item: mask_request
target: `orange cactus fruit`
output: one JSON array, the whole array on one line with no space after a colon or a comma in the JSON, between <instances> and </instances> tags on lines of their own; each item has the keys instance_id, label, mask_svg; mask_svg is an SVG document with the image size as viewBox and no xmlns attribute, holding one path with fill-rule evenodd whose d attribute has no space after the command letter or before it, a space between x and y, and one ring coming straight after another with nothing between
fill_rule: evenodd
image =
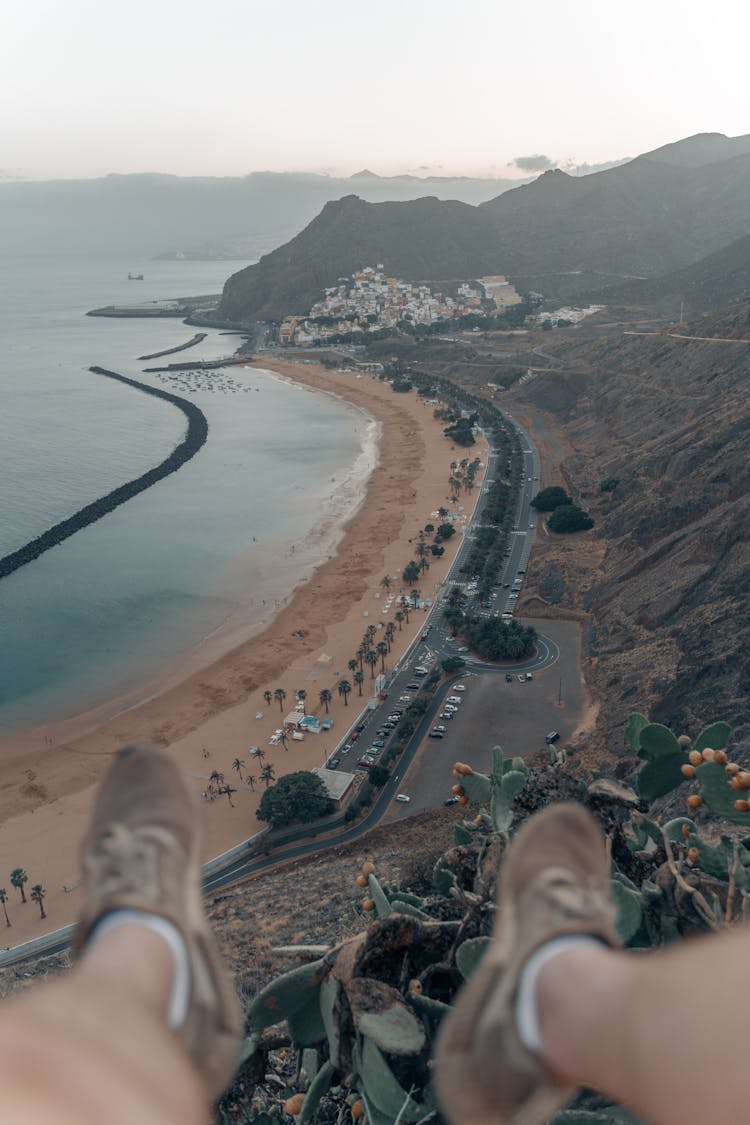
<instances>
[{"instance_id":1,"label":"orange cactus fruit","mask_svg":"<svg viewBox=\"0 0 750 1125\"><path fill-rule=\"evenodd\" d=\"M687 798L687 804L689 808L694 809L700 808L703 804L703 798L698 795L692 795Z\"/></svg>"},{"instance_id":2,"label":"orange cactus fruit","mask_svg":"<svg viewBox=\"0 0 750 1125\"><path fill-rule=\"evenodd\" d=\"M452 771L452 776L457 779L458 779L462 776L459 770L454 767Z\"/></svg>"},{"instance_id":3,"label":"orange cactus fruit","mask_svg":"<svg viewBox=\"0 0 750 1125\"><path fill-rule=\"evenodd\" d=\"M746 800L740 799L734 802L735 809L739 812L745 813L750 811L750 803Z\"/></svg>"},{"instance_id":4,"label":"orange cactus fruit","mask_svg":"<svg viewBox=\"0 0 750 1125\"><path fill-rule=\"evenodd\" d=\"M375 904L372 899L368 898L363 901L362 906L363 910L370 912L375 909Z\"/></svg>"},{"instance_id":5,"label":"orange cactus fruit","mask_svg":"<svg viewBox=\"0 0 750 1125\"><path fill-rule=\"evenodd\" d=\"M695 775L695 767L691 764L685 764L681 765L681 772L684 777L689 778L693 778Z\"/></svg>"},{"instance_id":6,"label":"orange cactus fruit","mask_svg":"<svg viewBox=\"0 0 750 1125\"><path fill-rule=\"evenodd\" d=\"M356 883L360 888L364 888L368 886L368 880L366 876L360 873L356 878Z\"/></svg>"},{"instance_id":7,"label":"orange cactus fruit","mask_svg":"<svg viewBox=\"0 0 750 1125\"><path fill-rule=\"evenodd\" d=\"M410 994L420 995L423 991L423 987L421 983L418 979L414 978L410 980L408 990Z\"/></svg>"},{"instance_id":8,"label":"orange cactus fruit","mask_svg":"<svg viewBox=\"0 0 750 1125\"><path fill-rule=\"evenodd\" d=\"M362 865L362 874L366 876L375 872L375 865L370 861L365 861Z\"/></svg>"},{"instance_id":9,"label":"orange cactus fruit","mask_svg":"<svg viewBox=\"0 0 750 1125\"><path fill-rule=\"evenodd\" d=\"M743 787L738 777L736 776L732 776L729 783L732 788L737 791L743 790Z\"/></svg>"},{"instance_id":10,"label":"orange cactus fruit","mask_svg":"<svg viewBox=\"0 0 750 1125\"><path fill-rule=\"evenodd\" d=\"M690 839L691 831L690 826L686 824L683 824L681 829L683 838L686 840Z\"/></svg>"},{"instance_id":11,"label":"orange cactus fruit","mask_svg":"<svg viewBox=\"0 0 750 1125\"><path fill-rule=\"evenodd\" d=\"M704 761L714 761L715 759L716 752L714 749L706 747L702 752L702 757Z\"/></svg>"},{"instance_id":12,"label":"orange cactus fruit","mask_svg":"<svg viewBox=\"0 0 750 1125\"><path fill-rule=\"evenodd\" d=\"M296 1116L301 1112L304 1102L304 1094L298 1093L289 1098L284 1102L283 1109L285 1113L291 1116Z\"/></svg>"},{"instance_id":13,"label":"orange cactus fruit","mask_svg":"<svg viewBox=\"0 0 750 1125\"><path fill-rule=\"evenodd\" d=\"M730 762L725 765L725 772L730 775L736 775L740 770L740 766L734 762Z\"/></svg>"},{"instance_id":14,"label":"orange cactus fruit","mask_svg":"<svg viewBox=\"0 0 750 1125\"><path fill-rule=\"evenodd\" d=\"M691 750L688 756L690 763L696 766L701 764L704 759L700 751L695 750Z\"/></svg>"},{"instance_id":15,"label":"orange cactus fruit","mask_svg":"<svg viewBox=\"0 0 750 1125\"><path fill-rule=\"evenodd\" d=\"M463 787L459 784L457 784L452 786L451 790L452 794L457 795L461 795L463 792Z\"/></svg>"},{"instance_id":16,"label":"orange cactus fruit","mask_svg":"<svg viewBox=\"0 0 750 1125\"><path fill-rule=\"evenodd\" d=\"M359 1099L353 1103L350 1110L352 1119L356 1120L364 1117L364 1110L362 1100Z\"/></svg>"},{"instance_id":17,"label":"orange cactus fruit","mask_svg":"<svg viewBox=\"0 0 750 1125\"><path fill-rule=\"evenodd\" d=\"M719 749L714 752L714 761L721 765L725 765L728 761L728 756L724 750Z\"/></svg>"},{"instance_id":18,"label":"orange cactus fruit","mask_svg":"<svg viewBox=\"0 0 750 1125\"><path fill-rule=\"evenodd\" d=\"M691 744L691 739L689 735L685 734L680 734L677 739L679 745L683 748L689 748Z\"/></svg>"},{"instance_id":19,"label":"orange cactus fruit","mask_svg":"<svg viewBox=\"0 0 750 1125\"><path fill-rule=\"evenodd\" d=\"M461 795L460 797L459 795L459 804L463 805L467 805L468 803L468 799L465 795Z\"/></svg>"},{"instance_id":20,"label":"orange cactus fruit","mask_svg":"<svg viewBox=\"0 0 750 1125\"><path fill-rule=\"evenodd\" d=\"M750 788L750 772L745 771L741 771L736 774L742 788L745 789Z\"/></svg>"},{"instance_id":21,"label":"orange cactus fruit","mask_svg":"<svg viewBox=\"0 0 750 1125\"><path fill-rule=\"evenodd\" d=\"M697 847L692 847L688 849L687 855L688 861L692 864L694 864L698 861L699 851Z\"/></svg>"}]
</instances>

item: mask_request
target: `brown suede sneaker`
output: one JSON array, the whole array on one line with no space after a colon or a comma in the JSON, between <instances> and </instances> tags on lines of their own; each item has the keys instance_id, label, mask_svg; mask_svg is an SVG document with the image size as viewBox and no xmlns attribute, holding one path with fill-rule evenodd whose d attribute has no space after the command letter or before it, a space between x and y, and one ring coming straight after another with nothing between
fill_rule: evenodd
<instances>
[{"instance_id":1,"label":"brown suede sneaker","mask_svg":"<svg viewBox=\"0 0 750 1125\"><path fill-rule=\"evenodd\" d=\"M82 865L86 899L74 941L74 953L80 956L94 927L105 915L116 909L135 909L163 917L175 925L185 942L190 968L190 1001L185 1022L173 1032L179 1037L205 1081L211 1097L217 1097L230 1082L238 1062L241 1021L239 1004L221 962L203 908L201 890L201 852L200 811L183 775L169 756L147 742L122 747L99 789L89 830L82 849Z\"/></svg>"},{"instance_id":2,"label":"brown suede sneaker","mask_svg":"<svg viewBox=\"0 0 750 1125\"><path fill-rule=\"evenodd\" d=\"M450 1125L542 1125L574 1096L576 1089L558 1085L544 1067L540 1057L523 1046L516 1031L515 1008L520 975L531 954L548 941L569 934L589 934L614 947L619 947L603 834L595 820L580 805L556 803L530 818L514 837L500 872L499 907L492 942L476 971L459 994L450 1014L444 1019L437 1042L434 1076L439 1102Z\"/></svg>"}]
</instances>

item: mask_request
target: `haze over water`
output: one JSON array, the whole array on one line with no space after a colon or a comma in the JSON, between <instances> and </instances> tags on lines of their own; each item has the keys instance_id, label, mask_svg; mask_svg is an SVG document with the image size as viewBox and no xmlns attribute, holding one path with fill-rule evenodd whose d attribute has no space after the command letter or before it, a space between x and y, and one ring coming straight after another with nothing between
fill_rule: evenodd
<instances>
[{"instance_id":1,"label":"haze over water","mask_svg":"<svg viewBox=\"0 0 750 1125\"><path fill-rule=\"evenodd\" d=\"M80 712L101 699L135 688L213 631L244 601L278 597L279 565L269 574L269 560L289 560L289 543L304 544L328 497L336 492L357 458L368 425L345 404L303 391L261 372L227 369L192 377L193 390L142 372L144 366L232 354L239 338L212 332L196 349L145 364L134 358L184 343L197 331L178 320L119 320L84 317L90 307L217 292L239 262L142 262L110 257L0 258L0 331L3 341L0 375L0 556L14 550L91 501L159 463L183 437L186 419L175 407L87 371L93 363L189 397L205 412L210 427L207 444L179 471L0 582L0 729L8 730ZM133 269L146 274L143 283L126 280Z\"/></svg>"}]
</instances>

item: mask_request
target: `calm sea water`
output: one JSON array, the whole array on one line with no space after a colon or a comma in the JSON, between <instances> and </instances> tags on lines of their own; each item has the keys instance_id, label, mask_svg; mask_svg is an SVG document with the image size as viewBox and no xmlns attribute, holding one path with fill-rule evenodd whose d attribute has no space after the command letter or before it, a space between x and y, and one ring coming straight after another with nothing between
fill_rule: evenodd
<instances>
[{"instance_id":1,"label":"calm sea water","mask_svg":"<svg viewBox=\"0 0 750 1125\"><path fill-rule=\"evenodd\" d=\"M176 473L0 582L0 731L79 713L95 702L134 688L211 632L244 600L253 554L283 553L312 530L335 480L341 482L359 455L366 423L343 404L298 389L261 372L230 369L172 380L144 375L137 357L186 342L197 330L178 321L114 320L85 317L86 310L98 306L216 292L241 263L145 262L106 257L0 259L0 556L12 551L89 502L160 462L184 436L186 419L175 407L87 371L94 363L190 397L207 415L210 437L201 451ZM238 338L212 331L201 345L162 363L232 354ZM127 281L128 270L145 273L143 282ZM262 581L253 595L263 596Z\"/></svg>"}]
</instances>

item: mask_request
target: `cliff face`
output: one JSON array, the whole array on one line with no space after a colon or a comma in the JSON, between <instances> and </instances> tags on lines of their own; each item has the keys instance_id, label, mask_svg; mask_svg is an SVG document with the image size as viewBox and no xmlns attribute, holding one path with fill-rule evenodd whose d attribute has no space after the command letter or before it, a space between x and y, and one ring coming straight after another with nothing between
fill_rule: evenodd
<instances>
[{"instance_id":1,"label":"cliff face","mask_svg":"<svg viewBox=\"0 0 750 1125\"><path fill-rule=\"evenodd\" d=\"M750 304L745 303L723 317L683 326L678 331L711 340L627 335L557 350L569 365L564 372L536 377L522 392L523 398L558 416L574 451L563 460L564 475L596 517L595 537L604 553L590 570L577 604L591 615L589 679L603 701L601 716L602 734L613 749L623 745L620 729L630 710L640 710L673 727L694 730L711 718L723 718L737 727L750 725L750 464L748 460L750 352L750 342ZM610 476L620 481L613 492L600 492L599 482Z\"/></svg>"}]
</instances>

